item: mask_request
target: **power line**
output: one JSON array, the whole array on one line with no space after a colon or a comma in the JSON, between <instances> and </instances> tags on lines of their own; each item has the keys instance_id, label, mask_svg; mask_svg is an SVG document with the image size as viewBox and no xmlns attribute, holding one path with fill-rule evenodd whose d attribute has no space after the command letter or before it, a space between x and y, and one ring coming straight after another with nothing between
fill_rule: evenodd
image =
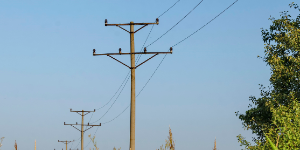
<instances>
[{"instance_id":1,"label":"power line","mask_svg":"<svg viewBox=\"0 0 300 150\"><path fill-rule=\"evenodd\" d=\"M161 62L160 62L158 66L152 74L151 76L143 87L139 92L136 97L138 97L140 94L144 89L149 82L152 78L158 69L160 65L161 65L167 54L163 57L163 58ZM117 118L122 114L128 109L130 105L128 105L121 113L114 118L109 121L103 123L101 124L106 124L111 122Z\"/></svg>"},{"instance_id":2,"label":"power line","mask_svg":"<svg viewBox=\"0 0 300 150\"><path fill-rule=\"evenodd\" d=\"M187 39L202 29L218 17L222 14L237 2L239 0L237 0L234 2L225 9L220 13L204 25L198 29L188 36L182 40L172 46L173 47L177 46L179 44Z\"/></svg>"},{"instance_id":3,"label":"power line","mask_svg":"<svg viewBox=\"0 0 300 150\"><path fill-rule=\"evenodd\" d=\"M234 2L220 13L207 23L197 30L182 40L172 46L173 47L177 46L179 44L187 39L193 35L197 32L204 28L204 27L210 23L218 17L232 6L239 0L237 0ZM137 96L141 95L140 94L144 89L149 82L152 78L162 63L166 57L168 55L165 55L159 64L150 77L143 87L140 91ZM130 105L128 105L121 113L111 120L103 123L101 124L105 124L110 122L116 119L117 118L127 110Z\"/></svg>"},{"instance_id":4,"label":"power line","mask_svg":"<svg viewBox=\"0 0 300 150\"><path fill-rule=\"evenodd\" d=\"M160 18L162 16L172 8L181 0L179 0L175 3L168 9L158 17L156 18Z\"/></svg>"},{"instance_id":5,"label":"power line","mask_svg":"<svg viewBox=\"0 0 300 150\"><path fill-rule=\"evenodd\" d=\"M109 103L118 92L124 83L128 76L130 72L130 70L120 86L119 87L118 89L108 102L101 107L95 110L103 109L102 108L104 107ZM152 25L151 29L141 49L140 52L142 52L143 48L149 37L153 29L154 25ZM180 0L179 0L175 3L168 9L157 18L160 18L162 16L177 4ZM137 64L141 56L140 54L136 61Z\"/></svg>"},{"instance_id":6,"label":"power line","mask_svg":"<svg viewBox=\"0 0 300 150\"><path fill-rule=\"evenodd\" d=\"M98 110L106 106L113 98L117 93L124 83L125 82L125 84L119 94L118 96L119 98L120 93L122 93L123 90L128 81L129 77L129 75L130 71L129 71L122 83L115 94L113 96L105 105L100 108L96 109ZM170 7L158 17L156 18L160 18L161 17L177 4L180 0L177 1ZM152 25L150 32L149 32L147 37L140 51L141 53L143 49L143 48L149 37L153 29L154 25ZM112 121L121 115L129 106L124 110L124 111L112 120L108 122L110 122ZM136 61L136 63L138 63L141 57L141 55L139 55ZM109 110L108 110L101 118L97 120L97 121L101 119ZM98 127L94 134L95 135L98 130ZM90 123L90 121L93 116L93 113L89 121ZM87 146L89 145L91 141L87 144ZM78 147L79 143L78 144L76 147ZM111 104L111 107L109 109L113 106ZM115 102L117 99L116 97L116 99ZM126 82L124 81L126 80ZM106 123L108 123L107 121Z\"/></svg>"},{"instance_id":7,"label":"power line","mask_svg":"<svg viewBox=\"0 0 300 150\"><path fill-rule=\"evenodd\" d=\"M97 109L98 110L102 108L108 104L118 92L122 86L124 84L124 85L118 96L118 98L120 94L123 90L125 86L126 85L129 78L128 76L129 76L130 71L129 71L126 77L119 88L118 89L117 91L109 101L103 106ZM160 18L162 16L177 4L180 0L177 1L163 13L157 18ZM153 26L155 25L153 25L143 45L141 49L141 52L150 35L153 29ZM95 122L99 121L109 110L112 106L111 104L111 106L108 110L101 118L96 121ZM139 61L140 57L138 57L138 60L137 58L136 63ZM118 99L116 98L114 102ZM141 56L140 54L139 56ZM123 83L125 82L125 84Z\"/></svg>"},{"instance_id":8,"label":"power line","mask_svg":"<svg viewBox=\"0 0 300 150\"><path fill-rule=\"evenodd\" d=\"M119 97L121 93L122 92L120 92L113 103L107 111L97 120L91 123L94 123L102 119L108 112L112 107L116 101ZM129 79L129 77L128 77L125 84L124 85L121 91L123 91L124 87L125 87L127 82Z\"/></svg>"},{"instance_id":9,"label":"power line","mask_svg":"<svg viewBox=\"0 0 300 150\"><path fill-rule=\"evenodd\" d=\"M160 39L170 31L176 26L183 20L193 11L204 1L202 0L189 12L180 20L173 26L158 38L154 41L145 47L148 47L155 43L156 42Z\"/></svg>"},{"instance_id":10,"label":"power line","mask_svg":"<svg viewBox=\"0 0 300 150\"><path fill-rule=\"evenodd\" d=\"M156 18L160 18L162 16L177 4L180 0L179 0L176 2L168 9L158 17ZM142 47L140 51L141 53L142 51L144 46L147 41L149 36L151 33L154 26L153 24L151 28L151 29ZM139 55L137 59L137 63L136 61L137 64L142 55Z\"/></svg>"},{"instance_id":11,"label":"power line","mask_svg":"<svg viewBox=\"0 0 300 150\"><path fill-rule=\"evenodd\" d=\"M204 1L202 0L201 0L195 7L179 21L172 27L161 36L153 42L147 46L146 47L150 46L151 45L157 41L162 37L168 33L170 31L176 26L184 19L193 11ZM161 17L163 15L178 3L181 0L179 0L174 4L167 10L162 14L158 17ZM144 43L142 48L143 48L148 39L149 36L152 30L154 25L152 25L152 27ZM139 55L136 61L136 63L138 62L141 56L142 55ZM146 85L147 85L150 80L151 79L149 79L146 84L142 89L143 90ZM97 121L101 119L109 110L108 110L101 118L97 120ZM109 109L110 109L117 99L116 99ZM126 84L128 80L127 80L125 84ZM138 95L139 95L141 91L140 91ZM128 74L127 77L129 74L128 72ZM109 103L105 104L106 105ZM142 49L141 50L142 52ZM151 77L152 79L152 76Z\"/></svg>"},{"instance_id":12,"label":"power line","mask_svg":"<svg viewBox=\"0 0 300 150\"><path fill-rule=\"evenodd\" d=\"M126 79L129 74L128 72L128 74L123 81L121 85L112 97L106 104L101 107L95 110L98 110L106 106L113 98L117 93L121 87L124 83ZM163 13L158 17L156 18L159 18L165 14L166 13L177 4L180 0L179 0L176 2ZM143 48L149 37L149 36L151 33L153 29L154 25L152 25L151 29L142 47L140 51L142 51ZM137 62L139 61L140 57L138 57ZM141 56L140 54L139 56Z\"/></svg>"}]
</instances>

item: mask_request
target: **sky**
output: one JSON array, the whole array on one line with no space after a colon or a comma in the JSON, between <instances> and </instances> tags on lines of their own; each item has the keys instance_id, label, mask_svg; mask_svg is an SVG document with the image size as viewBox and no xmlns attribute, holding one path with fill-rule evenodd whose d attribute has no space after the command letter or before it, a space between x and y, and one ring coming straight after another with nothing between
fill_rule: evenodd
<instances>
[{"instance_id":1,"label":"sky","mask_svg":"<svg viewBox=\"0 0 300 150\"><path fill-rule=\"evenodd\" d=\"M88 135L94 135L99 149L109 149L115 148L129 149L129 129L130 113L127 107L130 103L130 80L122 85L130 69L106 56L93 56L91 51L95 48L97 53L117 53L120 47L124 53L130 51L130 35L119 28L111 26L104 26L105 18L110 23L152 22L175 3L177 4L159 18L159 25L147 26L135 34L135 50L140 51L145 46L154 41L172 27L200 2L200 0L169 0L153 0L149 1L133 0L112 0L108 1L94 0L81 1L77 0L39 0L0 0L0 7L0 119L0 137L4 137L2 150L12 149L16 139L19 150L27 150L34 149L34 141L37 141L37 150L65 149L65 145L56 140L76 140L67 146L73 149L80 148L80 132L70 126L65 126L64 123L81 123L81 116L69 110L98 110L85 116L85 122L96 124L102 123L102 127L94 127L85 132L84 142L86 149L92 148ZM136 100L136 150L156 150L164 143L171 127L177 150L196 149L212 149L216 137L218 150L237 150L242 148L235 137L240 134L250 141L254 135L243 128L242 123L235 114L236 110L243 114L248 108L249 96L260 96L259 84L269 85L270 69L257 55L264 56L264 45L261 35L261 27L266 29L271 25L270 16L280 18L280 11L291 10L290 14L297 16L297 12L289 8L288 4L293 1L275 0L240 0L209 24L189 38L173 48L173 54L166 56L161 64L164 55L158 55L136 69L136 93L140 93ZM204 25L235 1L233 0L204 0L197 8L162 38L147 48L148 51L168 52L170 47L183 39ZM114 56L126 64L130 64L130 56ZM151 56L142 55L140 62L147 59ZM151 30L148 40L145 40Z\"/></svg>"}]
</instances>

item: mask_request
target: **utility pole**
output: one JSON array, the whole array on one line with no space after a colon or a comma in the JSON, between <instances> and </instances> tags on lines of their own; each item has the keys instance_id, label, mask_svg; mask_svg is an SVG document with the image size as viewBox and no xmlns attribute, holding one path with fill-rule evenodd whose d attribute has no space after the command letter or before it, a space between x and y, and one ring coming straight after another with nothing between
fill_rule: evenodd
<instances>
[{"instance_id":1,"label":"utility pole","mask_svg":"<svg viewBox=\"0 0 300 150\"><path fill-rule=\"evenodd\" d=\"M74 142L74 140L72 141L66 141L68 140L64 141L59 141L58 139L58 142L62 142L62 143L66 144L66 150L67 150L67 144L71 142Z\"/></svg>"},{"instance_id":2,"label":"utility pole","mask_svg":"<svg viewBox=\"0 0 300 150\"><path fill-rule=\"evenodd\" d=\"M131 69L131 97L130 116L130 147L128 147L132 150L135 150L135 69L146 62L159 54L172 54L172 47L170 48L170 52L147 52L146 47L144 48L144 52L135 52L134 39L134 34L138 31L147 26L153 24L159 24L159 21L157 17L156 22L157 23L136 23L132 22L123 24L109 24L107 23L107 19L105 19L105 26L115 26L120 28L124 30L130 34L130 53L122 53L121 48L119 48L119 53L114 53L96 54L96 49L93 49L93 56L105 55L108 56L122 64L130 69ZM136 66L135 65L135 54L154 54L153 56ZM110 55L130 55L131 64L130 67L124 63L113 57ZM142 27L135 31L134 30L134 25L143 25ZM120 26L130 26L130 31L127 30Z\"/></svg>"},{"instance_id":3,"label":"utility pole","mask_svg":"<svg viewBox=\"0 0 300 150\"><path fill-rule=\"evenodd\" d=\"M79 114L82 118L82 122L83 123L79 124L76 122L76 124L66 124L64 121L64 125L70 125L76 129L81 132L81 150L84 150L84 132L95 126L101 126L101 122L99 125L91 125L88 123L89 124L84 124L84 116L90 113L91 112L95 112L95 108L94 111L83 111L85 110L79 111L72 111L72 109L70 109L70 112L75 112ZM82 125L81 126L81 130L75 127L74 125ZM85 130L84 131L84 126L91 126ZM81 113L81 114L79 113L80 111Z\"/></svg>"}]
</instances>

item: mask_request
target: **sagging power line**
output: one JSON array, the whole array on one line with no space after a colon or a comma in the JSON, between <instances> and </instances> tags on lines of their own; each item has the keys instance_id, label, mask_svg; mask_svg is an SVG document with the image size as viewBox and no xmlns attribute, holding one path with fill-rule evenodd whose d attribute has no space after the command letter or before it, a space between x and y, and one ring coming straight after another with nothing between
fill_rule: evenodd
<instances>
[{"instance_id":1,"label":"sagging power line","mask_svg":"<svg viewBox=\"0 0 300 150\"><path fill-rule=\"evenodd\" d=\"M72 109L70 109L70 112L75 112L81 116L82 118L81 124L78 124L76 121L76 124L66 124L64 121L64 125L69 125L73 127L79 131L81 132L81 150L84 150L84 132L90 129L95 126L101 126L101 122L99 125L91 125L88 123L89 124L84 124L84 116L90 113L91 112L95 112L95 108L94 111L83 111L85 110L79 111L72 111ZM81 125L81 129L76 128L74 125ZM90 128L84 130L84 126L90 126ZM81 114L79 113L80 111L81 113Z\"/></svg>"},{"instance_id":2,"label":"sagging power line","mask_svg":"<svg viewBox=\"0 0 300 150\"><path fill-rule=\"evenodd\" d=\"M225 9L204 25L195 31L185 38L173 45L172 47L174 47L181 43L187 39L192 36L199 31L209 24L217 18L227 10L235 4L238 0L237 0L234 2ZM137 96L139 96L139 95L144 89L152 78L158 69L159 68L166 57L168 55L165 55L158 65L154 71L151 75L150 77L140 91ZM129 105L115 117L112 119L106 122L104 122L101 124L106 124L113 121L114 120L124 113L129 107L131 105Z\"/></svg>"},{"instance_id":3,"label":"sagging power line","mask_svg":"<svg viewBox=\"0 0 300 150\"><path fill-rule=\"evenodd\" d=\"M120 47L119 52L120 53L114 53L96 54L95 48L93 51L93 56L105 55L115 60L125 66L129 68L131 72L131 98L130 125L130 146L131 150L135 150L135 69L159 54L172 54L172 47L170 48L170 52L147 52L146 46L144 49L144 52L135 52L134 39L134 34L136 33L143 28L149 25L154 24L159 24L159 19L157 18L155 23L136 23L132 22L123 24L108 24L106 19L105 22L105 26L114 26L118 27L127 32L130 34L130 53L123 53ZM137 54L153 54L153 56L136 66L135 63L135 55ZM110 55L130 55L131 61L131 65L129 66L115 58ZM136 30L134 30L134 25L143 25L143 26ZM120 26L130 26L130 31L127 30Z\"/></svg>"},{"instance_id":4,"label":"sagging power line","mask_svg":"<svg viewBox=\"0 0 300 150\"><path fill-rule=\"evenodd\" d=\"M187 39L193 35L197 32L204 28L204 27L213 21L228 9L238 1L239 0L237 0L229 6L216 16L200 28L182 40L173 45L172 47L174 47L176 46ZM142 92L154 75L164 60L166 56L167 55L165 55L156 68L150 77L145 84L136 97L138 97L141 92ZM129 105L115 117L112 119L106 122L105 122L101 124L106 124L111 122L118 118L120 116L128 109L130 105ZM124 81L128 82L126 80L130 72L129 70L129 72L122 83L118 90L120 89L124 82ZM146 42L151 32L154 25L153 25L150 31L146 39ZM162 38L163 34L160 38L151 43L151 45L155 43L153 42L158 42L156 41ZM175 4L171 6L168 10L171 8L181 0L178 0ZM97 133L98 129L98 127L94 134L95 135ZM171 30L174 26L172 28L167 31L164 35ZM139 60L140 57L139 56L137 60ZM178 23L174 25L176 26ZM165 13L164 11L163 15ZM144 44L146 43L145 41ZM159 17L161 17L160 15ZM148 46L150 46L149 44Z\"/></svg>"}]
</instances>

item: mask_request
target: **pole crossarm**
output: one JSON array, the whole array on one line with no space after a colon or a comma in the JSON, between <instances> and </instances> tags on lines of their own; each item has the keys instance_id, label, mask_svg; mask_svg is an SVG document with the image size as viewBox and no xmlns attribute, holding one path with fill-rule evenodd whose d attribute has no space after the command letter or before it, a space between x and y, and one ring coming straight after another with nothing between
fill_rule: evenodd
<instances>
[{"instance_id":1,"label":"pole crossarm","mask_svg":"<svg viewBox=\"0 0 300 150\"><path fill-rule=\"evenodd\" d=\"M61 142L65 144L67 143L74 142L74 140L72 141L59 141L58 139L58 142Z\"/></svg>"},{"instance_id":2,"label":"pole crossarm","mask_svg":"<svg viewBox=\"0 0 300 150\"><path fill-rule=\"evenodd\" d=\"M160 24L158 22L156 23L136 23L130 24L132 23L118 24L107 24L106 22L105 26L118 26L131 25L145 25L158 24L156 25Z\"/></svg>"},{"instance_id":3,"label":"pole crossarm","mask_svg":"<svg viewBox=\"0 0 300 150\"><path fill-rule=\"evenodd\" d=\"M87 124L78 124L76 121L76 124L66 124L64 121L64 125L69 125L74 126L72 125L77 125L90 126L101 126L101 122L99 125L90 125L89 123Z\"/></svg>"},{"instance_id":4,"label":"pole crossarm","mask_svg":"<svg viewBox=\"0 0 300 150\"><path fill-rule=\"evenodd\" d=\"M108 56L113 59L122 64L130 69L135 69L151 59L159 54L172 54L173 52L172 46L170 49L170 52L147 52L146 48L144 48L144 52L140 52L128 53L123 53L121 52L121 48L119 49L119 53L108 53L100 54L96 54L96 50L94 48L93 51L93 56L99 56L104 55ZM135 67L130 67L124 63L117 59L109 55L131 55L133 54L156 54L154 55L140 64Z\"/></svg>"},{"instance_id":5,"label":"pole crossarm","mask_svg":"<svg viewBox=\"0 0 300 150\"><path fill-rule=\"evenodd\" d=\"M138 54L172 54L172 52L137 52L133 53L107 53L99 54L93 53L93 56L108 55L123 55Z\"/></svg>"},{"instance_id":6,"label":"pole crossarm","mask_svg":"<svg viewBox=\"0 0 300 150\"><path fill-rule=\"evenodd\" d=\"M130 98L130 138L129 149L131 150L135 150L135 130L136 110L136 102L135 97L136 99L135 90L135 85L136 77L135 72L136 68L140 66L151 59L160 54L172 54L172 47L171 47L169 52L147 52L147 50L145 46L144 48L144 52L135 52L134 36L136 32L140 31L140 30L149 25L159 24L159 22L158 18L157 18L155 23L136 23L132 22L125 24L108 24L107 19L105 19L105 26L116 26L122 29L130 34L130 53L122 53L121 48L119 48L119 53L114 53L96 54L96 50L94 48L93 51L93 56L98 56L105 55L117 61L130 69L131 75L131 86L130 93L131 91ZM135 55L141 55L144 54L150 54L154 55L152 56L143 62L136 66L136 62ZM119 60L111 56L114 55L130 55L130 65L127 65ZM130 26L130 30L129 31L120 26L126 26L124 25L128 25ZM133 29L135 25L144 25L136 30ZM82 134L83 136L83 131Z\"/></svg>"},{"instance_id":7,"label":"pole crossarm","mask_svg":"<svg viewBox=\"0 0 300 150\"><path fill-rule=\"evenodd\" d=\"M135 33L145 27L152 24L154 25L154 24L158 25L159 24L159 20L160 19L156 18L156 22L154 23L132 23L118 24L109 24L107 23L107 19L105 19L105 26L116 26L120 28L129 33ZM133 32L131 32L121 27L121 26L125 26L126 25L144 25L144 26Z\"/></svg>"},{"instance_id":8,"label":"pole crossarm","mask_svg":"<svg viewBox=\"0 0 300 150\"><path fill-rule=\"evenodd\" d=\"M70 109L70 112L75 112L81 116L83 115L84 116L92 112L95 112L95 108L94 111L72 111L72 109ZM83 113L86 112L88 113L85 114L80 114L79 112Z\"/></svg>"},{"instance_id":9,"label":"pole crossarm","mask_svg":"<svg viewBox=\"0 0 300 150\"><path fill-rule=\"evenodd\" d=\"M95 108L94 111L74 111L71 109L70 108L70 112L95 112Z\"/></svg>"},{"instance_id":10,"label":"pole crossarm","mask_svg":"<svg viewBox=\"0 0 300 150\"><path fill-rule=\"evenodd\" d=\"M67 147L68 143L73 142L74 142L74 140L72 141L66 141L68 140L64 141L59 141L58 139L58 142L62 142L62 143L66 144L66 150L67 150Z\"/></svg>"},{"instance_id":11,"label":"pole crossarm","mask_svg":"<svg viewBox=\"0 0 300 150\"><path fill-rule=\"evenodd\" d=\"M105 19L105 26L117 26L132 25L146 25L157 24L158 26L159 22L159 20L160 19L156 18L156 22L154 23L132 23L118 24L108 24L107 19Z\"/></svg>"}]
</instances>

